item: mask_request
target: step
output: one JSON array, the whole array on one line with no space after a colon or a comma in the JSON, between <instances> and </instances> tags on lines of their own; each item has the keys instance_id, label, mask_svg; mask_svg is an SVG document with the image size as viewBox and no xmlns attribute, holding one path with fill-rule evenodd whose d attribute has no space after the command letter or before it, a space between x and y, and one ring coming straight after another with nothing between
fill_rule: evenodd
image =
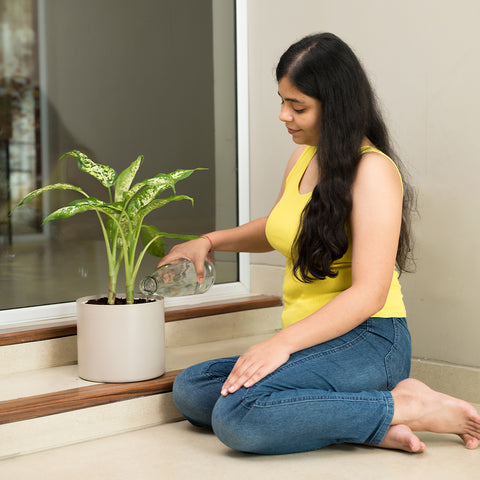
<instances>
[{"instance_id":1,"label":"step","mask_svg":"<svg viewBox=\"0 0 480 480\"><path fill-rule=\"evenodd\" d=\"M252 345L266 339L271 335L258 335L189 346L171 347L167 349L166 356L167 374L151 381L123 384L97 384L79 379L76 365L56 367L18 374L16 383L9 386L9 392L0 403L0 459L121 433L128 431L178 420L182 417L172 402L171 389L175 376L182 368L208 359L239 354ZM0 382L0 392L4 392L8 380L4 377Z\"/></svg>"},{"instance_id":2,"label":"step","mask_svg":"<svg viewBox=\"0 0 480 480\"><path fill-rule=\"evenodd\" d=\"M170 308L166 310L165 319L166 346L179 346L274 332L280 328L281 301L279 297L262 295L255 295L222 302L214 302L186 308ZM0 329L0 377L11 374L57 366L75 364L77 360L76 339L76 324L71 318L64 321L52 322L40 325L29 325L21 327Z\"/></svg>"},{"instance_id":3,"label":"step","mask_svg":"<svg viewBox=\"0 0 480 480\"><path fill-rule=\"evenodd\" d=\"M279 327L279 298L258 298L236 301L237 305L230 304L202 306L202 310L186 309L167 312L166 331L167 335L166 362L167 373L162 377L148 381L125 384L98 384L80 379L77 374L74 325L51 325L34 332L27 329L23 332L4 331L3 344L0 348L0 364L10 363L9 372L0 376L0 459L111 435L177 420L182 417L172 402L171 390L176 374L187 366L204 360L241 353L250 346L271 336ZM12 367L17 360L22 365ZM270 308L257 308L266 305Z\"/></svg>"}]
</instances>

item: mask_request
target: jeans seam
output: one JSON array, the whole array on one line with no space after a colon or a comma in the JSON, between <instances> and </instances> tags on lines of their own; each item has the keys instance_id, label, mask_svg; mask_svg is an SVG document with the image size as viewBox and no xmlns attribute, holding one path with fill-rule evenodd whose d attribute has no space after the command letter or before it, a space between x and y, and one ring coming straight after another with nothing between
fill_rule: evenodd
<instances>
[{"instance_id":1,"label":"jeans seam","mask_svg":"<svg viewBox=\"0 0 480 480\"><path fill-rule=\"evenodd\" d=\"M394 334L393 337L393 341L390 349L386 355L385 356L384 360L386 373L387 383L387 389L390 390L392 385L392 373L389 364L389 360L393 353L393 352L396 348L396 346L398 338L398 331L397 322L393 320L392 319L393 326L393 330Z\"/></svg>"},{"instance_id":2,"label":"jeans seam","mask_svg":"<svg viewBox=\"0 0 480 480\"><path fill-rule=\"evenodd\" d=\"M322 401L333 402L337 401L340 402L359 402L378 403L380 400L377 398L368 398L359 396L357 397L339 397L333 398L330 396L324 395L326 396L307 396L298 398L294 400L291 399L287 400L283 400L272 402L263 402L257 401L249 405L245 405L242 401L242 406L247 409L254 408L270 408L280 406L294 405L297 404L315 402L324 402Z\"/></svg>"},{"instance_id":3,"label":"jeans seam","mask_svg":"<svg viewBox=\"0 0 480 480\"><path fill-rule=\"evenodd\" d=\"M405 330L409 336L408 328L406 325L406 320L403 316L403 318L396 318L392 319L394 328L394 338L393 343L391 348L385 357L385 367L387 378L387 390L390 391L396 386L397 382L395 379L396 378L392 370L390 359L395 352L397 355L401 353L401 349L399 347L399 343ZM406 376L403 376L399 379L401 380L408 377L409 373L410 367L408 367ZM409 343L410 341L409 337L408 339Z\"/></svg>"}]
</instances>

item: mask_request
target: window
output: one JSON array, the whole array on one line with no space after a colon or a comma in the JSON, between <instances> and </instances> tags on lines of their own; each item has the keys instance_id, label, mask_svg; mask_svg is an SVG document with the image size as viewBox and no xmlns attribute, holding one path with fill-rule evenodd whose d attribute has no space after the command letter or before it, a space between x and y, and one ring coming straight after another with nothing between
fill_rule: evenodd
<instances>
[{"instance_id":1,"label":"window","mask_svg":"<svg viewBox=\"0 0 480 480\"><path fill-rule=\"evenodd\" d=\"M38 202L26 205L9 217L8 212L26 193L47 183L64 182L79 184L93 196L97 196L95 180L78 171L73 159L58 160L62 154L73 149L81 150L97 162L112 165L119 172L141 154L146 157L139 174L143 178L179 168L207 167L208 171L199 172L177 185L177 192L194 196L195 204L175 202L149 215L148 222L168 232L197 234L237 225L245 208L238 205L237 151L246 149L237 143L236 86L235 1L220 0L0 0L0 60L2 75L0 86L0 171L1 193L0 228L0 322L7 321L19 307L24 321L33 306L64 304L48 310L54 316L71 313L73 300L84 295L104 293L108 284L103 240L93 213L81 214L66 220L58 220L42 225L42 219L50 212L76 198L71 192L53 192L43 195ZM216 257L217 283L230 284L239 280L238 255L218 253ZM153 269L157 260L151 257L144 262L139 278ZM46 309L34 308L33 317Z\"/></svg>"}]
</instances>

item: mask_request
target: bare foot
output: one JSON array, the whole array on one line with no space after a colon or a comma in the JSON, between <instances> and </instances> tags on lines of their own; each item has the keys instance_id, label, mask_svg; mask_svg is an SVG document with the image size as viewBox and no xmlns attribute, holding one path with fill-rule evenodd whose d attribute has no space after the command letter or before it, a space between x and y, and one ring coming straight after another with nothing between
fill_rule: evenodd
<instances>
[{"instance_id":1,"label":"bare foot","mask_svg":"<svg viewBox=\"0 0 480 480\"><path fill-rule=\"evenodd\" d=\"M401 450L412 453L423 453L426 448L425 444L416 436L408 426L398 424L400 425L394 425L390 427L381 443L376 446L383 448Z\"/></svg>"},{"instance_id":2,"label":"bare foot","mask_svg":"<svg viewBox=\"0 0 480 480\"><path fill-rule=\"evenodd\" d=\"M463 440L468 448L477 448L480 438L480 415L473 406L462 400L434 391L420 381L408 378L399 383L391 392L394 399L395 410L392 425L405 425L414 431L427 431L439 433L447 433L458 434Z\"/></svg>"}]
</instances>

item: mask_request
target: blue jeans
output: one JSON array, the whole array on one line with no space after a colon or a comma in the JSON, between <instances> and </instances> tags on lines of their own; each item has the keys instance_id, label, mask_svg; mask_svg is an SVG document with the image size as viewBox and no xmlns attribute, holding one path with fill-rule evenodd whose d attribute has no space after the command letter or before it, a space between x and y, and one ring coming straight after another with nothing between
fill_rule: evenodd
<instances>
[{"instance_id":1,"label":"blue jeans","mask_svg":"<svg viewBox=\"0 0 480 480\"><path fill-rule=\"evenodd\" d=\"M232 369L238 357L232 357L209 361L188 368L177 376L173 389L174 402L188 421L197 426L210 427L221 441L231 448L246 452L265 454L290 453L317 449L327 445L341 443L380 444L392 421L394 409L393 398L390 392L398 382L409 376L411 353L410 336L405 318L378 318L372 317L343 336L292 354L285 364L249 388L243 388L225 397L220 395L221 387Z\"/></svg>"}]
</instances>

